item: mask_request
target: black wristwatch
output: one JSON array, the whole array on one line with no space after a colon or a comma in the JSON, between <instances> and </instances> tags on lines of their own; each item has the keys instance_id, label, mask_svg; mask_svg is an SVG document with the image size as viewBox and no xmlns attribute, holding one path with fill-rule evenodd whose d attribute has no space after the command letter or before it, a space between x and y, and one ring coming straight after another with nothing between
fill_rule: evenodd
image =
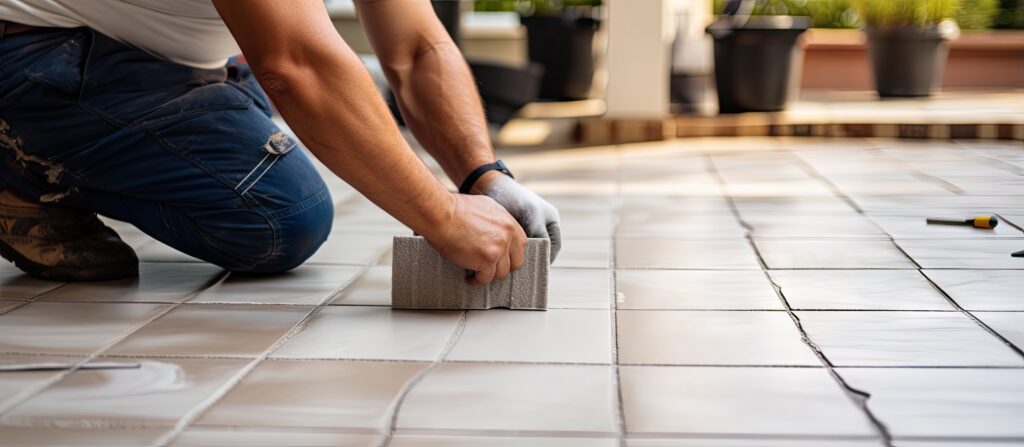
<instances>
[{"instance_id":1,"label":"black wristwatch","mask_svg":"<svg viewBox=\"0 0 1024 447\"><path fill-rule=\"evenodd\" d=\"M514 179L513 175L502 160L495 161L497 162L485 164L473 170L462 183L459 189L459 193L464 194L469 194L471 189L479 178L488 171L496 170Z\"/></svg>"}]
</instances>

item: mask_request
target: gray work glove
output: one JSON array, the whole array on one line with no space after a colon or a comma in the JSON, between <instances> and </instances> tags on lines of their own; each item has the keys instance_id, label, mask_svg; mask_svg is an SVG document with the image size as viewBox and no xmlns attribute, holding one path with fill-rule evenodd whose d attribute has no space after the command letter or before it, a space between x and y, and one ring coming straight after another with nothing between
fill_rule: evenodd
<instances>
[{"instance_id":1,"label":"gray work glove","mask_svg":"<svg viewBox=\"0 0 1024 447\"><path fill-rule=\"evenodd\" d=\"M554 261L561 247L560 220L558 211L555 207L533 192L522 186L510 177L500 175L492 182L483 187L479 191L492 199L505 208L520 224L529 238L550 238L550 261Z\"/></svg>"}]
</instances>

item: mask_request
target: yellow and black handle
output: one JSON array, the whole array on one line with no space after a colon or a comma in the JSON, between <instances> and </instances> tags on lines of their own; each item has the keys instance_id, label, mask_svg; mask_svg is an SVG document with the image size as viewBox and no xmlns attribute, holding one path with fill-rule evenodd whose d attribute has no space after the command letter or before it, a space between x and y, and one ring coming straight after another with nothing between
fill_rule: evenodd
<instances>
[{"instance_id":1,"label":"yellow and black handle","mask_svg":"<svg viewBox=\"0 0 1024 447\"><path fill-rule=\"evenodd\" d=\"M925 219L928 224L953 225L962 226L970 226L982 229L993 229L998 225L999 221L995 216L979 216L963 220L955 220L945 219L929 218Z\"/></svg>"}]
</instances>

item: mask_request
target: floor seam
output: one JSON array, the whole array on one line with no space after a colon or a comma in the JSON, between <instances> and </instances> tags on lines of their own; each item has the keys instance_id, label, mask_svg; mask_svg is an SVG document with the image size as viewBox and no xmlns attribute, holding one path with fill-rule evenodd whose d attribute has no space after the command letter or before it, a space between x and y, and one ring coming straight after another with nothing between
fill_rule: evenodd
<instances>
[{"instance_id":1,"label":"floor seam","mask_svg":"<svg viewBox=\"0 0 1024 447\"><path fill-rule=\"evenodd\" d=\"M757 259L763 274L770 283L790 318L793 322L802 340L815 355L835 382L843 389L845 394L867 419L885 447L893 447L892 438L887 426L871 411L866 400L871 396L867 392L854 388L836 371L834 366L821 349L810 337L805 330L799 317L792 309L781 288L769 274L769 269L752 235L748 232L746 239ZM744 221L734 198L727 190L725 179L715 164L713 157L705 155L706 165L718 182L729 205L735 219L746 228L753 228ZM792 158L799 158L794 155L790 154ZM788 149L783 152L789 153Z\"/></svg>"},{"instance_id":2,"label":"floor seam","mask_svg":"<svg viewBox=\"0 0 1024 447\"><path fill-rule=\"evenodd\" d=\"M150 444L154 447L164 447L175 441L185 430L191 426L233 389L273 352L278 348L289 341L291 337L300 332L334 299L338 297L345 288L352 284L367 272L377 262L371 262L370 264L362 266L358 273L339 285L329 293L290 329L267 348L261 354L244 366L234 375L210 395L183 415L174 425L171 430L167 432ZM386 250L377 255L377 260L386 254Z\"/></svg>"},{"instance_id":3,"label":"floor seam","mask_svg":"<svg viewBox=\"0 0 1024 447\"><path fill-rule=\"evenodd\" d=\"M0 420L6 418L5 414L41 393L50 387L76 372L85 364L101 356L108 350L112 348L146 326L166 315L203 291L223 281L229 276L231 272L223 271L222 272L193 291L184 295L178 302L169 304L165 309L142 321L130 327L75 364L70 368L24 389L0 403Z\"/></svg>"},{"instance_id":4,"label":"floor seam","mask_svg":"<svg viewBox=\"0 0 1024 447\"><path fill-rule=\"evenodd\" d=\"M468 315L468 311L462 310L460 317L437 357L432 363L408 380L399 391L389 409L385 419L388 422L383 431L383 437L378 445L381 447L389 447L397 428L397 424L401 409L408 395L426 376L430 372L440 365L458 342L464 332Z\"/></svg>"}]
</instances>

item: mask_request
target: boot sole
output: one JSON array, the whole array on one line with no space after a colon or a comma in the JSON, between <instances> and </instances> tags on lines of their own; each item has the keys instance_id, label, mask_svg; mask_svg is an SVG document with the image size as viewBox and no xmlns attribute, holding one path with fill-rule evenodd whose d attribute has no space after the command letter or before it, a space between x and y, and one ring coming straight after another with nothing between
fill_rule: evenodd
<instances>
[{"instance_id":1,"label":"boot sole","mask_svg":"<svg viewBox=\"0 0 1024 447\"><path fill-rule=\"evenodd\" d=\"M138 262L111 264L86 268L52 267L36 263L26 258L5 242L0 241L0 256L15 264L22 271L36 278L50 281L63 282L97 281L119 279L138 276Z\"/></svg>"}]
</instances>

